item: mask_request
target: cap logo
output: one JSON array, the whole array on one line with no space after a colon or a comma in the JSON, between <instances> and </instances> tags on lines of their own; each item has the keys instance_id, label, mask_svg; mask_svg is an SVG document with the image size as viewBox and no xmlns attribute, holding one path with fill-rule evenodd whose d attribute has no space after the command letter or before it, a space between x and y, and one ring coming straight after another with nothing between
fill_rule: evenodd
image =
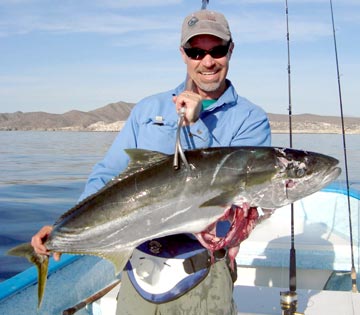
<instances>
[{"instance_id":1,"label":"cap logo","mask_svg":"<svg viewBox=\"0 0 360 315\"><path fill-rule=\"evenodd\" d=\"M191 18L188 22L188 26L190 26L190 27L196 24L199 20L198 18L194 16L194 17Z\"/></svg>"}]
</instances>

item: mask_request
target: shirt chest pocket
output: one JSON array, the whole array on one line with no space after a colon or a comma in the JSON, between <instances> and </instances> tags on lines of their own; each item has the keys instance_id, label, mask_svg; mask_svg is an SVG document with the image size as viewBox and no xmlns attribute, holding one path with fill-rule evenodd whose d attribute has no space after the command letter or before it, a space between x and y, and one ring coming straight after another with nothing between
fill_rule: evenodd
<instances>
[{"instance_id":1,"label":"shirt chest pocket","mask_svg":"<svg viewBox=\"0 0 360 315\"><path fill-rule=\"evenodd\" d=\"M137 147L139 148L162 152L168 154L173 154L175 146L177 125L177 121L167 120L160 116L157 116L153 118L149 118L145 121L140 124L139 128L139 132L137 140Z\"/></svg>"}]
</instances>

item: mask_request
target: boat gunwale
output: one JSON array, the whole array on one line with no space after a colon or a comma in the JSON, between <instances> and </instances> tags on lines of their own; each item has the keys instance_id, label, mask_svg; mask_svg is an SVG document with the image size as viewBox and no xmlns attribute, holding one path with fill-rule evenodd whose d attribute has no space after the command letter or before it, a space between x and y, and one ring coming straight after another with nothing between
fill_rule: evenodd
<instances>
[{"instance_id":1,"label":"boat gunwale","mask_svg":"<svg viewBox=\"0 0 360 315\"><path fill-rule=\"evenodd\" d=\"M27 269L0 283L0 302L21 291L29 287L30 286L35 285L38 281L38 276L36 267L32 266ZM71 264L82 257L77 255L63 254L60 261L56 261L52 258L50 258L49 263L49 269L48 274L49 276L53 273Z\"/></svg>"}]
</instances>

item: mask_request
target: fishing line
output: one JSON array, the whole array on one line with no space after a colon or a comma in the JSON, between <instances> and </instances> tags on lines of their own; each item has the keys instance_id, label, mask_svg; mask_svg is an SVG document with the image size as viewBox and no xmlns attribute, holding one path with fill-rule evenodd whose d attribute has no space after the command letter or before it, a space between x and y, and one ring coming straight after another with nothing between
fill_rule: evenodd
<instances>
[{"instance_id":1,"label":"fishing line","mask_svg":"<svg viewBox=\"0 0 360 315\"><path fill-rule=\"evenodd\" d=\"M350 191L348 171L347 154L346 140L345 131L344 117L343 110L342 93L340 75L338 56L336 34L335 27L334 14L333 9L332 0L330 0L330 7L332 24L333 36L337 74L338 90L339 104L341 117L342 135L343 147L344 161L346 182L347 196L348 211L349 225L350 241L351 251L351 261L352 267L351 266L352 292L358 292L356 281L356 273L354 259L353 238L352 223L352 219L350 201Z\"/></svg>"}]
</instances>

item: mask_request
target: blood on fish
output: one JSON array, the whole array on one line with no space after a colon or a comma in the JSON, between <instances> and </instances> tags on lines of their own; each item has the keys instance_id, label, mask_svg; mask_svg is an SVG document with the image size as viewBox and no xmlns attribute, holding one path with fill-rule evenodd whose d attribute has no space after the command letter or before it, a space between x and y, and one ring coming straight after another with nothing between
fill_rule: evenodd
<instances>
[{"instance_id":1,"label":"blood on fish","mask_svg":"<svg viewBox=\"0 0 360 315\"><path fill-rule=\"evenodd\" d=\"M287 179L285 186L286 184L286 188L293 188L295 186L295 182L293 180L289 179L288 181Z\"/></svg>"},{"instance_id":2,"label":"blood on fish","mask_svg":"<svg viewBox=\"0 0 360 315\"><path fill-rule=\"evenodd\" d=\"M234 264L235 258L239 250L240 243L247 238L255 226L259 216L258 212L256 207L250 207L244 203L241 207L234 205L226 209L222 217L219 218L215 223L211 224L208 228L201 232L196 234L197 238L202 245L210 251L212 263L215 261L213 253L221 249L226 248L229 256L231 269L234 270ZM216 223L220 221L229 221L231 225L230 229L224 237L216 237Z\"/></svg>"}]
</instances>

